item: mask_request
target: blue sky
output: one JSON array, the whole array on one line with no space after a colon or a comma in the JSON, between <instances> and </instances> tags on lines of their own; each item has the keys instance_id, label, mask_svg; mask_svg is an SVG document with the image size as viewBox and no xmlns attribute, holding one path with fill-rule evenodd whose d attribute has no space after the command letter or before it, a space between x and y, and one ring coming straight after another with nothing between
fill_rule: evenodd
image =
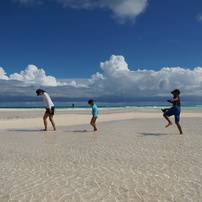
<instances>
[{"instance_id":1,"label":"blue sky","mask_svg":"<svg viewBox=\"0 0 202 202\"><path fill-rule=\"evenodd\" d=\"M99 94L112 99L124 97L129 101L133 92L138 99L149 94L150 98L154 96L165 96L164 92L168 92L174 88L181 88L186 96L190 96L194 90L196 95L201 94L202 72L202 0L90 0L2 0L0 4L0 79L2 85L6 85L6 89L11 98L20 92L27 94L32 97L30 89L34 90L39 87L44 88L49 87L55 97L66 97L60 92L66 90L71 98L91 96L96 88L100 88Z\"/></svg>"},{"instance_id":2,"label":"blue sky","mask_svg":"<svg viewBox=\"0 0 202 202\"><path fill-rule=\"evenodd\" d=\"M98 8L90 9L76 9L68 7L64 8L62 4L52 1L46 0L43 5L33 4L23 4L18 1L6 0L0 2L0 65L9 74L23 70L28 64L34 64L39 68L43 68L47 73L58 78L87 78L94 73L99 70L99 63L108 59L112 54L124 56L131 70L142 69L149 69L158 70L164 67L174 67L179 66L185 68L193 68L202 64L202 22L197 21L197 17L202 11L202 1L198 0L187 1L181 0L163 0L159 1L153 0L149 0L145 11L134 17L133 21L126 19L125 23L120 23L118 19L112 18L113 12L107 8L103 9Z\"/></svg>"}]
</instances>

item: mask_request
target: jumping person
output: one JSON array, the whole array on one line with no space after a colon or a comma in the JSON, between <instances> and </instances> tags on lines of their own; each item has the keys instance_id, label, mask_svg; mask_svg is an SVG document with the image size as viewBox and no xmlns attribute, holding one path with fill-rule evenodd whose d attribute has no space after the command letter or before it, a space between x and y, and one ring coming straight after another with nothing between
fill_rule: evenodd
<instances>
[{"instance_id":1,"label":"jumping person","mask_svg":"<svg viewBox=\"0 0 202 202\"><path fill-rule=\"evenodd\" d=\"M180 118L181 108L180 109L181 105L180 100L179 94L180 96L180 91L177 89L176 89L170 93L173 94L173 99L167 100L167 101L172 103L174 105L170 108L166 108L161 110L165 113L163 114L164 118L168 121L168 124L165 126L166 128L172 125L173 125L173 124L169 118L170 116L174 115L175 117L175 123L177 126L180 133L181 134L183 134L181 126L179 122L180 122Z\"/></svg>"},{"instance_id":2,"label":"jumping person","mask_svg":"<svg viewBox=\"0 0 202 202\"><path fill-rule=\"evenodd\" d=\"M92 118L90 124L93 126L94 130L94 131L98 131L96 125L96 121L98 117L98 109L93 100L91 98L88 102L88 103L92 108Z\"/></svg>"},{"instance_id":3,"label":"jumping person","mask_svg":"<svg viewBox=\"0 0 202 202\"><path fill-rule=\"evenodd\" d=\"M47 125L48 127L47 119L49 116L49 119L53 127L54 132L56 129L56 127L53 119L54 111L55 110L54 105L50 97L46 92L47 91L41 90L43 89L38 89L36 92L37 96L42 96L44 104L45 104L46 110L44 115L43 118L45 129L42 131L47 131Z\"/></svg>"}]
</instances>

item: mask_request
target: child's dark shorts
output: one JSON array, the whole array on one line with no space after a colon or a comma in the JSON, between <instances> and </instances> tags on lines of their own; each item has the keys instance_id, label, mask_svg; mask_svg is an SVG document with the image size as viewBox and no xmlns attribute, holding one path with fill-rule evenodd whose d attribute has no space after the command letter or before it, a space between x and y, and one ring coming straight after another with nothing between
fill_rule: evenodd
<instances>
[{"instance_id":1,"label":"child's dark shorts","mask_svg":"<svg viewBox=\"0 0 202 202\"><path fill-rule=\"evenodd\" d=\"M51 107L51 111L50 113L49 109L46 108L46 110L45 114L52 115L54 115L55 111L55 107Z\"/></svg>"},{"instance_id":2,"label":"child's dark shorts","mask_svg":"<svg viewBox=\"0 0 202 202\"><path fill-rule=\"evenodd\" d=\"M173 115L175 116L175 122L179 122L180 120L180 116L181 108L178 106L174 106L169 110L164 113L164 114L169 117Z\"/></svg>"}]
</instances>

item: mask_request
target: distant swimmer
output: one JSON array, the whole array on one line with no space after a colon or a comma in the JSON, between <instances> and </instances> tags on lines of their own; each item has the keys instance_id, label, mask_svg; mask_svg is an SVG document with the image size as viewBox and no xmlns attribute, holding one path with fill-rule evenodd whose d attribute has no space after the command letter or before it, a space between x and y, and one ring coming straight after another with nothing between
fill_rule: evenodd
<instances>
[{"instance_id":1,"label":"distant swimmer","mask_svg":"<svg viewBox=\"0 0 202 202\"><path fill-rule=\"evenodd\" d=\"M173 125L173 124L169 118L170 116L174 115L175 117L175 123L177 126L179 130L180 134L183 134L181 126L179 122L180 122L181 105L180 99L179 94L180 96L180 91L177 89L176 89L170 93L173 94L173 99L167 100L169 102L173 104L174 105L170 108L161 109L164 114L163 113L164 118L168 121L168 124L165 126L166 128L172 125Z\"/></svg>"},{"instance_id":2,"label":"distant swimmer","mask_svg":"<svg viewBox=\"0 0 202 202\"><path fill-rule=\"evenodd\" d=\"M56 129L56 128L53 118L54 113L55 109L54 105L50 97L47 92L41 89L38 89L36 92L37 96L42 96L44 104L45 104L46 110L44 115L43 118L45 129L43 129L43 131L47 131L47 125L48 127L47 119L49 116L49 119L53 127L54 132Z\"/></svg>"}]
</instances>

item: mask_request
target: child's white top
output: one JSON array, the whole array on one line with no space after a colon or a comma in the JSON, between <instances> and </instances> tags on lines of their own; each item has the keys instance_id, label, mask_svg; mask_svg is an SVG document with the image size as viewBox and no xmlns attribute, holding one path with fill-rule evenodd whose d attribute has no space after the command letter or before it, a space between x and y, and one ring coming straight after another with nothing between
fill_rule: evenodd
<instances>
[{"instance_id":1,"label":"child's white top","mask_svg":"<svg viewBox=\"0 0 202 202\"><path fill-rule=\"evenodd\" d=\"M42 94L44 105L45 103L46 108L51 109L51 107L55 106L54 105L49 95L45 92Z\"/></svg>"}]
</instances>

